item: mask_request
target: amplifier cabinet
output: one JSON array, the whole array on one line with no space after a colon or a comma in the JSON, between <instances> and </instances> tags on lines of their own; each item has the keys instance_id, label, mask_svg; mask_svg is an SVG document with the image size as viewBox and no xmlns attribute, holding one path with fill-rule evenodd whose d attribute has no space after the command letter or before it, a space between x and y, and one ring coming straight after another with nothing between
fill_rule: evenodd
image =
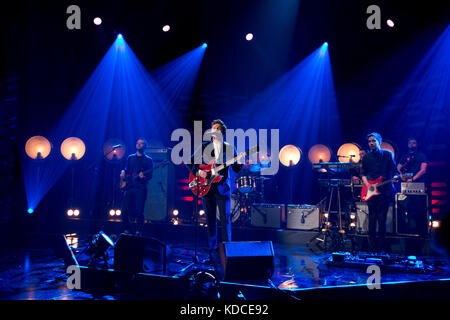
<instances>
[{"instance_id":1,"label":"amplifier cabinet","mask_svg":"<svg viewBox=\"0 0 450 320\"><path fill-rule=\"evenodd\" d=\"M395 197L395 203L397 227L397 235L425 236L428 232L428 196L426 193L420 194L409 194L397 193Z\"/></svg>"},{"instance_id":2,"label":"amplifier cabinet","mask_svg":"<svg viewBox=\"0 0 450 320\"><path fill-rule=\"evenodd\" d=\"M276 228L281 228L283 223L285 219L285 206L281 204L274 204L256 203L251 206L250 210L251 220L251 226L261 227Z\"/></svg>"},{"instance_id":3,"label":"amplifier cabinet","mask_svg":"<svg viewBox=\"0 0 450 320\"><path fill-rule=\"evenodd\" d=\"M406 194L424 194L425 192L425 183L415 182L402 182L401 185L401 193Z\"/></svg>"},{"instance_id":4,"label":"amplifier cabinet","mask_svg":"<svg viewBox=\"0 0 450 320\"><path fill-rule=\"evenodd\" d=\"M369 212L367 202L356 202L356 231L360 234L368 234L369 226ZM394 209L392 205L389 205L386 221L386 233L392 234L395 230L394 225ZM378 230L378 225L377 228Z\"/></svg>"},{"instance_id":5,"label":"amplifier cabinet","mask_svg":"<svg viewBox=\"0 0 450 320\"><path fill-rule=\"evenodd\" d=\"M308 230L312 230L320 228L320 210L319 206L307 205L287 205L287 229Z\"/></svg>"}]
</instances>

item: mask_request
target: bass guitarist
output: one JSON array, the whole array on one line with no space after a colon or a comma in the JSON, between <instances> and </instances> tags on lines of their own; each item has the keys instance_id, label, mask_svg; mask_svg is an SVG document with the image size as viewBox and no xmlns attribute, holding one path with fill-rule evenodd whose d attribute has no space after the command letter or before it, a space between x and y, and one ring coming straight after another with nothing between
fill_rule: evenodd
<instances>
[{"instance_id":1,"label":"bass guitarist","mask_svg":"<svg viewBox=\"0 0 450 320\"><path fill-rule=\"evenodd\" d=\"M209 252L209 258L212 259L218 247L218 239L216 215L217 207L219 212L221 232L221 241L231 241L231 225L230 214L231 192L231 182L229 176L229 170L231 166L233 172L237 172L241 169L242 165L235 162L229 167L226 167L217 173L223 177L220 181L212 184L210 189L207 194L203 196L203 206L207 217ZM199 177L206 178L208 173L199 168L199 163L209 164L211 160L215 160L217 164L223 164L225 159L230 159L236 156L236 149L229 144L223 141L226 131L226 125L222 120L218 119L213 121L211 130L212 140L209 142L204 142L200 148L196 150L191 160L193 164L191 168L192 174Z\"/></svg>"},{"instance_id":2,"label":"bass guitarist","mask_svg":"<svg viewBox=\"0 0 450 320\"><path fill-rule=\"evenodd\" d=\"M367 135L369 151L362 160L361 172L363 184L370 190L374 188L370 182L382 177L382 180L388 180L392 179L393 175L399 173L397 168L395 162L392 152L381 149L382 138L379 133L374 132ZM369 214L369 246L371 252L383 252L385 248L385 244L386 222L389 205L393 200L394 190L392 182L379 188L380 194L372 197L367 201ZM377 222L378 224L378 240L377 237Z\"/></svg>"},{"instance_id":3,"label":"bass guitarist","mask_svg":"<svg viewBox=\"0 0 450 320\"><path fill-rule=\"evenodd\" d=\"M128 156L127 161L126 168L122 170L120 175L121 183L121 189L125 191L122 206L122 219L125 233L132 233L141 236L144 223L144 207L147 194L147 183L152 178L153 170L153 159L144 153L147 146L147 141L143 138L139 138L136 143L136 153ZM136 226L134 229L131 221L135 218L136 220Z\"/></svg>"}]
</instances>

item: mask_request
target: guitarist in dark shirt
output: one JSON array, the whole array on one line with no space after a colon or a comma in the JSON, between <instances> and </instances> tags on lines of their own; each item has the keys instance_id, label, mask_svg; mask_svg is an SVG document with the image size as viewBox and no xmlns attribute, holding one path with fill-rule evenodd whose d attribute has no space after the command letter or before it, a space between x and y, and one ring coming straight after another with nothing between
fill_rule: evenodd
<instances>
[{"instance_id":1,"label":"guitarist in dark shirt","mask_svg":"<svg viewBox=\"0 0 450 320\"><path fill-rule=\"evenodd\" d=\"M381 149L382 138L379 133L374 132L367 135L369 151L362 160L361 173L363 182L367 188L371 188L370 182L382 176L384 181L392 179L394 173L399 173L397 169L393 155L390 151ZM369 214L369 244L371 252L380 251L384 251L384 243L386 228L386 220L390 202L393 200L394 190L392 183L379 188L381 194L372 197L367 201ZM376 237L377 233L376 230L378 222L378 242Z\"/></svg>"},{"instance_id":2,"label":"guitarist in dark shirt","mask_svg":"<svg viewBox=\"0 0 450 320\"><path fill-rule=\"evenodd\" d=\"M227 167L218 172L223 178L217 183L213 183L210 190L203 198L203 204L205 212L207 216L208 233L210 256L211 259L213 253L217 248L218 244L216 214L217 207L219 211L222 241L231 241L231 222L230 213L231 191L229 177L228 173L230 168ZM205 155L204 162L208 163L215 158L218 164L222 164L227 160L236 156L236 150L229 144L223 141L226 130L226 126L222 120L213 120L211 132L213 137L212 142L205 142L194 154L192 158L192 165L191 170L193 175L206 178L208 173L200 169L198 163L202 156L205 150L211 150L211 155ZM237 173L241 168L242 164L235 163L230 166ZM215 132L221 132L216 138Z\"/></svg>"},{"instance_id":3,"label":"guitarist in dark shirt","mask_svg":"<svg viewBox=\"0 0 450 320\"><path fill-rule=\"evenodd\" d=\"M144 223L144 207L147 194L147 183L152 178L153 168L153 163L152 158L145 154L145 150L147 143L145 139L139 138L136 143L136 153L128 156L127 161L126 168L122 170L120 175L121 183L121 188L125 191L122 206L122 218L125 233L136 233L136 235L142 235L142 231ZM133 229L132 220L135 218L137 223L135 231Z\"/></svg>"},{"instance_id":4,"label":"guitarist in dark shirt","mask_svg":"<svg viewBox=\"0 0 450 320\"><path fill-rule=\"evenodd\" d=\"M412 173L413 176L406 181L408 182L425 182L425 177L427 166L427 161L426 156L422 153L418 151L417 144L417 140L412 137L408 139L408 153L402 156L397 167L403 173Z\"/></svg>"}]
</instances>

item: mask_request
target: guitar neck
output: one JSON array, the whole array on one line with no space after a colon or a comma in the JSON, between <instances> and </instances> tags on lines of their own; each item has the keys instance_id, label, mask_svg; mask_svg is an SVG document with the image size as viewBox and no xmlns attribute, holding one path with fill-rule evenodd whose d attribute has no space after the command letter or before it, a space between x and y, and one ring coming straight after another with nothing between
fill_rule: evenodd
<instances>
[{"instance_id":1,"label":"guitar neck","mask_svg":"<svg viewBox=\"0 0 450 320\"><path fill-rule=\"evenodd\" d=\"M233 164L238 158L247 156L248 155L258 151L258 147L257 146L248 150L242 154L235 157L229 160L223 164L217 167L215 167L215 171L217 172Z\"/></svg>"},{"instance_id":2,"label":"guitar neck","mask_svg":"<svg viewBox=\"0 0 450 320\"><path fill-rule=\"evenodd\" d=\"M225 168L233 164L238 158L239 157L234 157L236 158L231 159L223 164L215 168L216 173L217 172L220 171Z\"/></svg>"}]
</instances>

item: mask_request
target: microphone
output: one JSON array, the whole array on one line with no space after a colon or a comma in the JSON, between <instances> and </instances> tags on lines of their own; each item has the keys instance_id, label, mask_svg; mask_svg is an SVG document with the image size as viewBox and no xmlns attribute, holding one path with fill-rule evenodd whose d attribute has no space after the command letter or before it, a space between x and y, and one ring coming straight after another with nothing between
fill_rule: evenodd
<instances>
[{"instance_id":1,"label":"microphone","mask_svg":"<svg viewBox=\"0 0 450 320\"><path fill-rule=\"evenodd\" d=\"M113 146L112 145L112 149L116 149L124 146L122 144L118 144Z\"/></svg>"}]
</instances>

